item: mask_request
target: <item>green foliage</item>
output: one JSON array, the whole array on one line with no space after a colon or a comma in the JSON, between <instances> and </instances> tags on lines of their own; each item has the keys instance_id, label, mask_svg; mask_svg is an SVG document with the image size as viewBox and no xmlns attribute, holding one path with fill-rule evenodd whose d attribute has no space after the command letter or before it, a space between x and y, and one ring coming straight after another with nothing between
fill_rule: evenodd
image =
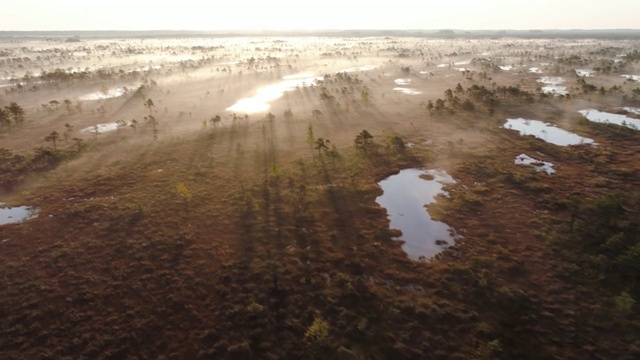
<instances>
[{"instance_id":1,"label":"green foliage","mask_svg":"<svg viewBox=\"0 0 640 360\"><path fill-rule=\"evenodd\" d=\"M19 105L15 102L12 102L7 106L5 108L11 115L13 117L14 123L18 124L23 122L25 119L25 110Z\"/></svg>"},{"instance_id":2,"label":"green foliage","mask_svg":"<svg viewBox=\"0 0 640 360\"><path fill-rule=\"evenodd\" d=\"M628 293L623 291L620 295L614 298L615 309L623 315L627 315L631 313L634 306L636 302L634 298L629 295Z\"/></svg>"},{"instance_id":3,"label":"green foliage","mask_svg":"<svg viewBox=\"0 0 640 360\"><path fill-rule=\"evenodd\" d=\"M361 100L366 104L368 104L370 100L370 96L368 92L363 90L361 93Z\"/></svg>"},{"instance_id":4,"label":"green foliage","mask_svg":"<svg viewBox=\"0 0 640 360\"><path fill-rule=\"evenodd\" d=\"M0 108L0 128L9 128L12 124L12 120L14 125L18 125L24 122L25 118L25 111L20 105L15 102L11 102L9 105L4 107L5 108Z\"/></svg>"},{"instance_id":5,"label":"green foliage","mask_svg":"<svg viewBox=\"0 0 640 360\"><path fill-rule=\"evenodd\" d=\"M265 311L265 307L255 302L252 302L251 304L247 306L247 311L251 314L259 314Z\"/></svg>"},{"instance_id":6,"label":"green foliage","mask_svg":"<svg viewBox=\"0 0 640 360\"><path fill-rule=\"evenodd\" d=\"M312 124L309 124L307 128L307 142L310 148L313 148L315 143L315 138Z\"/></svg>"},{"instance_id":7,"label":"green foliage","mask_svg":"<svg viewBox=\"0 0 640 360\"><path fill-rule=\"evenodd\" d=\"M399 153L403 153L406 151L406 147L404 141L400 136L396 135L392 135L388 134L386 138L386 146L388 150L392 150L397 152Z\"/></svg>"},{"instance_id":8,"label":"green foliage","mask_svg":"<svg viewBox=\"0 0 640 360\"><path fill-rule=\"evenodd\" d=\"M192 200L192 195L188 188L186 186L184 182L179 182L176 186L177 194L186 202L188 202Z\"/></svg>"},{"instance_id":9,"label":"green foliage","mask_svg":"<svg viewBox=\"0 0 640 360\"><path fill-rule=\"evenodd\" d=\"M329 334L330 327L327 321L326 321L320 316L316 316L313 322L307 329L305 333L305 337L310 340L314 342L321 342L327 339Z\"/></svg>"},{"instance_id":10,"label":"green foliage","mask_svg":"<svg viewBox=\"0 0 640 360\"><path fill-rule=\"evenodd\" d=\"M5 127L7 128L11 126L11 119L10 115L8 111L2 108L0 108L0 127Z\"/></svg>"},{"instance_id":11,"label":"green foliage","mask_svg":"<svg viewBox=\"0 0 640 360\"><path fill-rule=\"evenodd\" d=\"M159 124L157 120L154 115L151 115L143 117L152 128L153 133L154 137L154 141L158 139L158 131L159 133L158 126Z\"/></svg>"},{"instance_id":12,"label":"green foliage","mask_svg":"<svg viewBox=\"0 0 640 360\"><path fill-rule=\"evenodd\" d=\"M456 204L464 208L477 208L483 205L481 197L475 194L468 192L461 192L455 196L454 201Z\"/></svg>"},{"instance_id":13,"label":"green foliage","mask_svg":"<svg viewBox=\"0 0 640 360\"><path fill-rule=\"evenodd\" d=\"M221 122L222 120L220 116L218 115L216 115L211 118L210 117L210 122L214 127L214 128L218 126Z\"/></svg>"},{"instance_id":14,"label":"green foliage","mask_svg":"<svg viewBox=\"0 0 640 360\"><path fill-rule=\"evenodd\" d=\"M288 109L284 111L283 114L284 119L287 120L287 121L292 119L293 118L293 114L291 110L289 109Z\"/></svg>"},{"instance_id":15,"label":"green foliage","mask_svg":"<svg viewBox=\"0 0 640 360\"><path fill-rule=\"evenodd\" d=\"M636 283L640 275L640 221L640 217L626 209L637 209L640 205L640 193L622 195L611 193L592 201L585 202L576 206L573 215L575 219L569 241L562 242L574 252L574 260L590 272L595 273L594 278L603 280L603 284L614 289L627 289L631 296L637 297L640 293L640 284Z\"/></svg>"},{"instance_id":16,"label":"green foliage","mask_svg":"<svg viewBox=\"0 0 640 360\"><path fill-rule=\"evenodd\" d=\"M502 346L500 341L496 339L497 340L493 340L488 343L488 349L494 354L501 354L503 351Z\"/></svg>"},{"instance_id":17,"label":"green foliage","mask_svg":"<svg viewBox=\"0 0 640 360\"><path fill-rule=\"evenodd\" d=\"M58 132L57 131L53 131L43 139L45 139L45 141L51 141L53 144L54 150L57 150L56 143L60 136Z\"/></svg>"},{"instance_id":18,"label":"green foliage","mask_svg":"<svg viewBox=\"0 0 640 360\"><path fill-rule=\"evenodd\" d=\"M340 155L337 148L333 143L331 149L327 150L326 153L329 158L331 158L333 164L335 164L336 158L337 160L340 156Z\"/></svg>"},{"instance_id":19,"label":"green foliage","mask_svg":"<svg viewBox=\"0 0 640 360\"><path fill-rule=\"evenodd\" d=\"M322 138L317 138L315 142L314 147L318 152L318 155L321 155L322 150L327 151L329 150L328 144L330 144L330 141L326 139Z\"/></svg>"},{"instance_id":20,"label":"green foliage","mask_svg":"<svg viewBox=\"0 0 640 360\"><path fill-rule=\"evenodd\" d=\"M152 99L150 98L149 98L144 102L144 106L149 109L150 115L152 115L152 111L155 106L155 105Z\"/></svg>"},{"instance_id":21,"label":"green foliage","mask_svg":"<svg viewBox=\"0 0 640 360\"><path fill-rule=\"evenodd\" d=\"M427 104L427 109L430 113L434 111L434 105L432 100L429 100Z\"/></svg>"},{"instance_id":22,"label":"green foliage","mask_svg":"<svg viewBox=\"0 0 640 360\"><path fill-rule=\"evenodd\" d=\"M355 137L354 141L355 147L365 152L367 151L367 150L373 142L373 137L367 130L363 130Z\"/></svg>"},{"instance_id":23,"label":"green foliage","mask_svg":"<svg viewBox=\"0 0 640 360\"><path fill-rule=\"evenodd\" d=\"M634 62L639 61L640 61L640 51L638 50L634 50L634 51L627 53L624 57L626 61Z\"/></svg>"}]
</instances>

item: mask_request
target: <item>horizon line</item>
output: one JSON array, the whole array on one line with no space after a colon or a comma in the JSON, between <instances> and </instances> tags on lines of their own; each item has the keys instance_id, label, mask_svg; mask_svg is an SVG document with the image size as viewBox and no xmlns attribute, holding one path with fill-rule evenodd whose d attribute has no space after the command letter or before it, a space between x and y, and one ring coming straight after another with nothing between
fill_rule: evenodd
<instances>
[{"instance_id":1,"label":"horizon line","mask_svg":"<svg viewBox=\"0 0 640 360\"><path fill-rule=\"evenodd\" d=\"M640 31L640 28L572 28L568 29L558 28L536 28L524 29L502 28L476 29L438 28L423 28L405 29L383 28L361 29L337 28L311 29L231 29L207 29L203 30L185 29L89 29L70 29L64 30L58 29L54 30L50 29L46 30L0 30L0 33L5 32L201 32L290 32L314 32L329 31L334 32L357 31L399 31L403 32L414 31L450 31L471 32L494 31L513 31L517 32L530 31Z\"/></svg>"}]
</instances>

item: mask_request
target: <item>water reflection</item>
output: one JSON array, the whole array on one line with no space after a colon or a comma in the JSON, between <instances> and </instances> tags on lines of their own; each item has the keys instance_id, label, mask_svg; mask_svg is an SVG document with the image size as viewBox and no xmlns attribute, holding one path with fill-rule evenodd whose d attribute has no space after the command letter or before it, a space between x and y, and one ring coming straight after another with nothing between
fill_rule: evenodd
<instances>
[{"instance_id":1,"label":"water reflection","mask_svg":"<svg viewBox=\"0 0 640 360\"><path fill-rule=\"evenodd\" d=\"M390 227L402 231L401 239L405 241L403 248L410 258L415 259L431 257L444 250L444 246L436 244L454 244L454 231L450 226L442 222L434 221L430 216L425 206L436 201L436 197L441 194L448 195L443 189L443 185L454 183L454 179L444 171L440 170L406 169L381 181L379 185L384 193L376 199L377 203L386 209L390 220ZM422 177L432 178L428 181Z\"/></svg>"},{"instance_id":2,"label":"water reflection","mask_svg":"<svg viewBox=\"0 0 640 360\"><path fill-rule=\"evenodd\" d=\"M605 123L610 123L619 125L627 127L636 130L640 130L640 119L636 119L625 115L619 114L615 114L601 111L593 109L588 109L584 110L580 110L579 112L590 121L594 122ZM623 108L624 110L635 113L634 108Z\"/></svg>"},{"instance_id":3,"label":"water reflection","mask_svg":"<svg viewBox=\"0 0 640 360\"><path fill-rule=\"evenodd\" d=\"M553 163L547 162L542 161L531 157L525 154L520 154L515 158L514 163L518 165L529 165L533 167L537 171L543 171L550 175L551 174L555 173L555 169L553 167Z\"/></svg>"},{"instance_id":4,"label":"water reflection","mask_svg":"<svg viewBox=\"0 0 640 360\"><path fill-rule=\"evenodd\" d=\"M116 89L110 89L87 94L79 97L79 100L87 101L96 100L101 100L105 99L118 97L124 95L126 91L124 88L118 88Z\"/></svg>"},{"instance_id":5,"label":"water reflection","mask_svg":"<svg viewBox=\"0 0 640 360\"><path fill-rule=\"evenodd\" d=\"M561 77L551 77L545 76L537 81L546 85L541 88L543 93L547 94L560 95L565 95L569 94L566 86L560 86L565 80Z\"/></svg>"},{"instance_id":6,"label":"water reflection","mask_svg":"<svg viewBox=\"0 0 640 360\"><path fill-rule=\"evenodd\" d=\"M409 95L418 95L423 93L414 89L400 87L396 87L392 89L394 90L394 91L403 93Z\"/></svg>"},{"instance_id":7,"label":"water reflection","mask_svg":"<svg viewBox=\"0 0 640 360\"><path fill-rule=\"evenodd\" d=\"M536 120L532 120L519 118L517 119L507 119L506 123L503 126L504 128L517 131L522 135L531 135L550 143L562 146L584 144L591 144L595 145L595 142L591 139L580 136L576 134L557 127L551 124Z\"/></svg>"},{"instance_id":8,"label":"water reflection","mask_svg":"<svg viewBox=\"0 0 640 360\"><path fill-rule=\"evenodd\" d=\"M240 99L234 104L225 110L241 113L256 113L268 111L271 107L270 102L283 96L285 92L292 91L300 87L313 86L317 80L323 80L323 77L313 77L312 74L304 73L306 74L297 74L284 77L282 82L260 88L259 88L256 95L252 97Z\"/></svg>"},{"instance_id":9,"label":"water reflection","mask_svg":"<svg viewBox=\"0 0 640 360\"><path fill-rule=\"evenodd\" d=\"M5 207L3 203L0 203L0 225L3 225L13 223L17 223L31 219L37 217L39 211L26 206L14 207L9 208Z\"/></svg>"}]
</instances>

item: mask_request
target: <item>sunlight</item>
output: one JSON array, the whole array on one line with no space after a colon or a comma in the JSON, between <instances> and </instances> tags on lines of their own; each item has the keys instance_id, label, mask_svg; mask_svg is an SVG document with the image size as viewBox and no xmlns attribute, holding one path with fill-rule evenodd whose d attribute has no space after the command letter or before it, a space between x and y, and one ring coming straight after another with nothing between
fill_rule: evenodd
<instances>
[{"instance_id":1,"label":"sunlight","mask_svg":"<svg viewBox=\"0 0 640 360\"><path fill-rule=\"evenodd\" d=\"M285 92L292 91L300 87L313 86L317 80L323 80L323 77L312 77L314 74L306 73L285 76L282 82L258 89L257 93L254 97L241 99L225 110L250 114L252 113L267 112L270 108L269 103L272 101L282 97Z\"/></svg>"},{"instance_id":2,"label":"sunlight","mask_svg":"<svg viewBox=\"0 0 640 360\"><path fill-rule=\"evenodd\" d=\"M516 2L503 0L479 1L464 0L441 2L430 2L410 0L387 2L342 1L329 0L320 2L242 0L233 2L212 2L185 0L178 5L174 2L164 1L131 1L115 0L108 2L91 2L75 0L26 0L13 3L3 10L4 18L0 25L0 30L160 30L301 30L324 29L507 29L637 28L637 22L634 15L640 12L640 2L633 0L621 0L611 1L605 6L585 6L584 2L572 0L560 2L549 0L533 2ZM590 19L586 25L583 19Z\"/></svg>"}]
</instances>

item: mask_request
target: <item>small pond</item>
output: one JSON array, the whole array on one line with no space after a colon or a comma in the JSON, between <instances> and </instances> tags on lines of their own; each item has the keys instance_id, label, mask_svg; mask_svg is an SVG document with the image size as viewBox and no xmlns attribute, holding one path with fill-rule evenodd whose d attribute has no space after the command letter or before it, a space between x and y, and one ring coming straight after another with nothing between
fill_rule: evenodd
<instances>
[{"instance_id":1,"label":"small pond","mask_svg":"<svg viewBox=\"0 0 640 360\"><path fill-rule=\"evenodd\" d=\"M270 102L283 96L285 92L292 91L300 87L313 86L319 80L323 80L323 77L314 77L313 74L305 73L285 76L281 82L259 88L253 97L240 99L234 104L225 110L243 113L256 113L268 111L271 107Z\"/></svg>"},{"instance_id":2,"label":"small pond","mask_svg":"<svg viewBox=\"0 0 640 360\"><path fill-rule=\"evenodd\" d=\"M593 77L592 71L591 70L583 69L576 69L574 70L577 76L582 77Z\"/></svg>"},{"instance_id":3,"label":"small pond","mask_svg":"<svg viewBox=\"0 0 640 360\"><path fill-rule=\"evenodd\" d=\"M0 203L0 225L10 224L13 223L17 223L28 220L34 218L38 216L38 210L26 206L12 207L4 207L4 203Z\"/></svg>"},{"instance_id":4,"label":"small pond","mask_svg":"<svg viewBox=\"0 0 640 360\"><path fill-rule=\"evenodd\" d=\"M367 65L363 66L353 67L338 71L338 73L342 72L351 73L349 72L367 71L372 70L376 68L376 66L372 65Z\"/></svg>"},{"instance_id":5,"label":"small pond","mask_svg":"<svg viewBox=\"0 0 640 360\"><path fill-rule=\"evenodd\" d=\"M621 110L627 111L627 112L636 114L640 115L640 108L634 107L620 107Z\"/></svg>"},{"instance_id":6,"label":"small pond","mask_svg":"<svg viewBox=\"0 0 640 360\"><path fill-rule=\"evenodd\" d=\"M515 158L514 163L518 165L525 165L532 166L537 171L543 171L550 175L556 172L555 171L553 163L542 161L531 157L525 154L520 154Z\"/></svg>"},{"instance_id":7,"label":"small pond","mask_svg":"<svg viewBox=\"0 0 640 360\"><path fill-rule=\"evenodd\" d=\"M85 133L98 134L115 131L119 128L119 124L115 122L110 122L112 123L103 123L81 129L79 133ZM132 123L126 121L125 125L128 126Z\"/></svg>"},{"instance_id":8,"label":"small pond","mask_svg":"<svg viewBox=\"0 0 640 360\"><path fill-rule=\"evenodd\" d=\"M542 122L542 121L519 118L517 119L507 119L506 123L503 126L503 128L517 131L522 135L531 135L550 143L561 146L585 144L597 145L592 139L583 137L576 134L557 127L552 124Z\"/></svg>"},{"instance_id":9,"label":"small pond","mask_svg":"<svg viewBox=\"0 0 640 360\"><path fill-rule=\"evenodd\" d=\"M638 82L640 82L640 75L621 75L621 76L626 78L626 79Z\"/></svg>"},{"instance_id":10,"label":"small pond","mask_svg":"<svg viewBox=\"0 0 640 360\"><path fill-rule=\"evenodd\" d=\"M102 100L112 98L119 97L125 94L126 90L123 88L118 88L116 89L110 89L103 91L99 91L87 94L79 97L79 100L87 101L98 100Z\"/></svg>"},{"instance_id":11,"label":"small pond","mask_svg":"<svg viewBox=\"0 0 640 360\"><path fill-rule=\"evenodd\" d=\"M579 111L582 115L590 121L594 122L605 123L610 123L619 125L627 127L636 130L640 130L640 119L631 118L625 115L605 112L593 109L586 109ZM625 110L631 112L635 112L626 109L634 109L632 108L622 108Z\"/></svg>"},{"instance_id":12,"label":"small pond","mask_svg":"<svg viewBox=\"0 0 640 360\"><path fill-rule=\"evenodd\" d=\"M392 89L394 90L392 91L400 92L404 94L411 95L417 95L422 94L422 92L414 89L401 87L396 87Z\"/></svg>"},{"instance_id":13,"label":"small pond","mask_svg":"<svg viewBox=\"0 0 640 360\"><path fill-rule=\"evenodd\" d=\"M541 91L546 94L561 95L565 95L569 94L566 86L559 85L566 81L561 77L554 77L544 76L537 81L546 85L541 87Z\"/></svg>"},{"instance_id":14,"label":"small pond","mask_svg":"<svg viewBox=\"0 0 640 360\"><path fill-rule=\"evenodd\" d=\"M411 83L411 79L406 78L408 79L398 78L400 79L395 79L394 82L398 85L409 85Z\"/></svg>"},{"instance_id":15,"label":"small pond","mask_svg":"<svg viewBox=\"0 0 640 360\"><path fill-rule=\"evenodd\" d=\"M442 188L447 184L455 183L454 179L444 171L440 170L406 169L379 182L383 194L376 199L377 203L386 209L390 220L390 227L402 231L401 240L405 241L402 247L411 259L429 258L444 250L448 244L453 245L455 238L455 232L450 226L442 222L436 221L431 218L425 206L435 202L438 195L448 195Z\"/></svg>"}]
</instances>

